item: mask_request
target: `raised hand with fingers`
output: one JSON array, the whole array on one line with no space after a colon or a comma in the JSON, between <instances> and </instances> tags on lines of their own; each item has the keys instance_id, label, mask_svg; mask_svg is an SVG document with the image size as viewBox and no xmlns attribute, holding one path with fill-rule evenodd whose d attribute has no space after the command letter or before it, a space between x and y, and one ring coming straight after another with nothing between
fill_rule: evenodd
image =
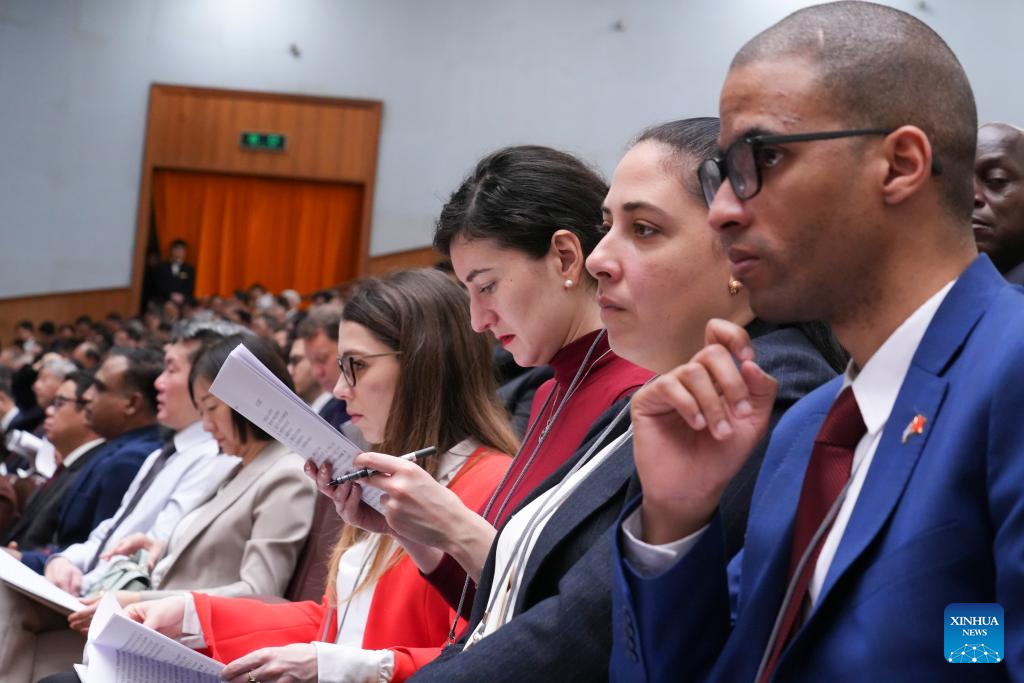
<instances>
[{"instance_id":1,"label":"raised hand with fingers","mask_svg":"<svg viewBox=\"0 0 1024 683\"><path fill-rule=\"evenodd\" d=\"M129 556L141 549L147 550L148 556L148 569L151 571L162 554L166 544L141 533L133 533L119 540L112 548L101 554L101 559L108 560L116 556Z\"/></svg>"},{"instance_id":2,"label":"raised hand with fingers","mask_svg":"<svg viewBox=\"0 0 1024 683\"><path fill-rule=\"evenodd\" d=\"M221 674L221 679L235 683L246 683L254 680L263 683L316 683L318 676L317 654L315 646L311 644L293 644L282 647L264 648L250 653L228 664Z\"/></svg>"},{"instance_id":3,"label":"raised hand with fingers","mask_svg":"<svg viewBox=\"0 0 1024 683\"><path fill-rule=\"evenodd\" d=\"M706 327L705 347L688 362L663 375L635 395L631 407L635 459L644 494L642 512L644 541L655 544L662 544L680 539L700 529L711 519L725 488L767 431L777 386L776 381L757 366L749 336L743 328L723 320L711 320Z\"/></svg>"},{"instance_id":4,"label":"raised hand with fingers","mask_svg":"<svg viewBox=\"0 0 1024 683\"><path fill-rule=\"evenodd\" d=\"M186 600L186 596L174 596L158 600L138 602L130 605L125 609L125 614L133 620L164 635L175 639L181 636L184 617Z\"/></svg>"},{"instance_id":5,"label":"raised hand with fingers","mask_svg":"<svg viewBox=\"0 0 1024 683\"><path fill-rule=\"evenodd\" d=\"M320 492L332 500L338 515L348 524L370 532L394 535L394 531L383 516L361 500L361 487L351 481L334 487L330 483L334 476L331 464L326 462L318 468L312 460L307 460L304 470L307 476L314 480Z\"/></svg>"},{"instance_id":6,"label":"raised hand with fingers","mask_svg":"<svg viewBox=\"0 0 1024 683\"><path fill-rule=\"evenodd\" d=\"M44 575L50 582L74 596L80 595L81 584L83 575L81 571L65 558L58 556L50 559L45 566Z\"/></svg>"},{"instance_id":7,"label":"raised hand with fingers","mask_svg":"<svg viewBox=\"0 0 1024 683\"><path fill-rule=\"evenodd\" d=\"M80 601L87 607L68 616L68 623L70 628L87 636L92 620L104 595L100 594L95 596L84 598ZM142 597L135 591L117 591L115 596L121 606L126 607L138 603Z\"/></svg>"}]
</instances>

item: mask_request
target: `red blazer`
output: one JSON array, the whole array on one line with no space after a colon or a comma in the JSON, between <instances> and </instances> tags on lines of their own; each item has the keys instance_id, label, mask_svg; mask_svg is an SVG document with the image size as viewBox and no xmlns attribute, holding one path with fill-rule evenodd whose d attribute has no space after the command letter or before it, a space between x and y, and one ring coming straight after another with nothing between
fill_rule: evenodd
<instances>
[{"instance_id":1,"label":"red blazer","mask_svg":"<svg viewBox=\"0 0 1024 683\"><path fill-rule=\"evenodd\" d=\"M406 556L380 577L372 598L362 644L364 649L391 649L395 656L395 673L392 681L403 681L438 655L446 640L455 612L422 576L410 558ZM336 612L329 608L326 595L319 603L311 602L267 604L253 599L215 597L201 593L193 593L209 656L226 664L257 649L320 640L326 628L326 640L333 643L337 629ZM481 509L504 475L510 463L508 456L481 447L474 452L448 486L472 510ZM459 631L466 625L460 620Z\"/></svg>"}]
</instances>

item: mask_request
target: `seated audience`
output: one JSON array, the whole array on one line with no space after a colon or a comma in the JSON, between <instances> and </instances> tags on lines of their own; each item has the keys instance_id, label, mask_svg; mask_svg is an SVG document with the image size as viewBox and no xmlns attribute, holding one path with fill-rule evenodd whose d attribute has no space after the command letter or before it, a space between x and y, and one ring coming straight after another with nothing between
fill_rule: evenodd
<instances>
[{"instance_id":1,"label":"seated audience","mask_svg":"<svg viewBox=\"0 0 1024 683\"><path fill-rule=\"evenodd\" d=\"M727 252L757 314L771 320L823 318L852 357L846 373L796 404L774 431L753 498L744 549L727 570L720 523L721 492L765 433L776 389L744 329L720 320L708 326L706 347L634 397L634 453L643 490L639 506L628 510L617 540L611 679L618 681L714 681L1019 680L1024 674L1023 632L1014 616L1024 611L1024 504L1022 444L1017 415L1024 402L1024 292L1006 282L987 256L977 256L970 226L976 131L975 101L964 70L946 43L920 20L895 8L846 1L801 9L750 40L735 57L721 92L723 157L703 163L700 177L712 202L709 217L720 250ZM967 636L940 652L943 621L991 616L967 603L998 603L1006 635L999 662L958 668L983 641Z\"/></svg>"},{"instance_id":2,"label":"seated audience","mask_svg":"<svg viewBox=\"0 0 1024 683\"><path fill-rule=\"evenodd\" d=\"M419 671L414 680L465 681L534 678L541 680L598 680L607 675L607 653L611 645L611 534L616 518L638 488L634 473L628 403L621 402L592 429L586 444L514 512L495 538L482 573L468 631L436 661ZM642 134L619 163L602 207L605 236L587 260L587 268L597 282L597 297L613 350L653 372L667 371L702 345L704 324L716 316L747 327L755 337L754 346L784 383L774 418L778 418L795 400L835 374L803 330L770 326L753 318L745 291L730 279L726 254L715 248L706 225L707 211L694 175L698 162L715 148L718 127L716 119L694 119L661 125ZM436 511L402 497L400 510L389 511L388 522L400 533L420 541L439 539L425 530L436 523ZM751 493L745 479L737 479L735 494L724 514L738 522L731 542L741 544L743 520ZM400 464L370 453L361 457L392 477L379 485L386 490L404 478ZM458 259L455 271L466 277Z\"/></svg>"},{"instance_id":3,"label":"seated audience","mask_svg":"<svg viewBox=\"0 0 1024 683\"><path fill-rule=\"evenodd\" d=\"M163 372L156 378L158 422L174 434L163 447L150 455L127 490L117 511L94 529L86 541L71 546L51 557L46 564L45 575L55 584L74 595L89 594L110 566L110 559L122 557L115 553L118 543L133 534L143 534L164 544L182 517L210 498L221 483L236 467L238 461L235 456L221 454L212 436L203 429L199 414L189 395L188 379L194 356L238 329L228 324L193 323L181 326L173 342L165 347ZM82 621L83 614L74 614L71 621Z\"/></svg>"},{"instance_id":4,"label":"seated audience","mask_svg":"<svg viewBox=\"0 0 1024 683\"><path fill-rule=\"evenodd\" d=\"M972 226L978 250L987 255L1008 281L1015 284L1024 284L1024 129L1004 123L990 123L979 127L975 168L975 186Z\"/></svg>"},{"instance_id":5,"label":"seated audience","mask_svg":"<svg viewBox=\"0 0 1024 683\"><path fill-rule=\"evenodd\" d=\"M382 279L364 280L345 307L336 351L343 373L334 392L353 409L353 419L377 448L398 454L435 444L439 452L414 464L446 488L452 498L474 509L481 507L508 468L509 460L503 453L514 450L516 442L496 395L488 341L471 331L466 293L439 273L423 270L400 272ZM435 648L445 641L454 612L417 571L413 562L389 536L348 527L342 534L332 558L325 594L322 603L264 604L195 594L191 599L178 598L134 606L128 612L136 618L209 653L230 664L223 674L227 679L241 672L267 682L284 675L310 681L402 679L413 668L418 648Z\"/></svg>"},{"instance_id":6,"label":"seated audience","mask_svg":"<svg viewBox=\"0 0 1024 683\"><path fill-rule=\"evenodd\" d=\"M86 465L100 453L105 440L92 430L85 415L83 396L92 383L92 375L82 372L70 374L61 385L46 411L44 426L45 435L55 448L57 471L28 500L20 519L14 524L0 532L0 544L10 549L45 547L49 542L58 523L58 516L66 492Z\"/></svg>"},{"instance_id":7,"label":"seated audience","mask_svg":"<svg viewBox=\"0 0 1024 683\"><path fill-rule=\"evenodd\" d=\"M419 544L413 558L447 600L464 616L473 602L475 585L498 527L516 507L569 458L598 417L613 403L637 390L653 373L619 357L610 347L594 297L595 281L586 273L584 261L600 239L600 203L608 187L596 173L575 157L546 147L522 146L502 149L483 159L442 208L435 235L435 248L451 258L456 272L469 291L473 330L492 333L521 367L552 366L555 376L539 388L534 399L531 420L511 469L482 510L450 505L435 532L446 539L459 539L459 544L441 548ZM424 497L432 491L434 505L444 499L444 490L420 478ZM345 487L339 487L337 492L344 499Z\"/></svg>"},{"instance_id":8,"label":"seated audience","mask_svg":"<svg viewBox=\"0 0 1024 683\"><path fill-rule=\"evenodd\" d=\"M143 548L156 560L151 574L152 590L117 593L122 605L200 590L223 596L262 595L282 595L311 525L314 503L314 489L302 473L302 460L211 393L210 386L232 350L242 343L284 384L292 388L283 360L271 344L250 334L229 336L201 349L189 373L189 394L201 417L203 428L211 434L224 453L236 456L240 461L206 502L193 509L178 522L167 540L139 534L129 536L113 547L110 554L129 554ZM91 613L71 625L83 628Z\"/></svg>"},{"instance_id":9,"label":"seated audience","mask_svg":"<svg viewBox=\"0 0 1024 683\"><path fill-rule=\"evenodd\" d=\"M21 561L41 574L47 559L55 552L86 539L99 523L112 516L121 504L121 500L145 459L162 445L156 420L156 391L153 383L162 370L160 355L152 349L114 349L96 373L93 383L84 394L86 420L91 430L107 441L67 488L58 515L49 531L47 544L22 548Z\"/></svg>"}]
</instances>

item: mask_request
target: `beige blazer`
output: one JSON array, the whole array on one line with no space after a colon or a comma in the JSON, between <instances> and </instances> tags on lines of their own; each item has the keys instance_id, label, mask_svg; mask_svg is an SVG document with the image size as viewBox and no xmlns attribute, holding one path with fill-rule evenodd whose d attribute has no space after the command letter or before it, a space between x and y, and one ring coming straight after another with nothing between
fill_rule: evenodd
<instances>
[{"instance_id":1,"label":"beige blazer","mask_svg":"<svg viewBox=\"0 0 1024 683\"><path fill-rule=\"evenodd\" d=\"M239 468L213 497L181 522L189 525L180 533L172 533L171 553L156 590L142 592L142 599L156 599L184 591L201 591L219 596L283 595L293 572L297 559L310 530L313 518L316 492L315 485L303 472L303 459L277 442L272 442L248 464Z\"/></svg>"}]
</instances>

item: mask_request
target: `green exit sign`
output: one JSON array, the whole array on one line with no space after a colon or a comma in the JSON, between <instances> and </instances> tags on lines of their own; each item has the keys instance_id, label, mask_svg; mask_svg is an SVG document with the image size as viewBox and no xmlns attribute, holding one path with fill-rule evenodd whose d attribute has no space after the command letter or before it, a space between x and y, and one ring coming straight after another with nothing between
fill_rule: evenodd
<instances>
[{"instance_id":1,"label":"green exit sign","mask_svg":"<svg viewBox=\"0 0 1024 683\"><path fill-rule=\"evenodd\" d=\"M240 145L242 149L271 151L276 152L283 152L286 147L286 135L279 133L266 133L243 131L240 135Z\"/></svg>"}]
</instances>

